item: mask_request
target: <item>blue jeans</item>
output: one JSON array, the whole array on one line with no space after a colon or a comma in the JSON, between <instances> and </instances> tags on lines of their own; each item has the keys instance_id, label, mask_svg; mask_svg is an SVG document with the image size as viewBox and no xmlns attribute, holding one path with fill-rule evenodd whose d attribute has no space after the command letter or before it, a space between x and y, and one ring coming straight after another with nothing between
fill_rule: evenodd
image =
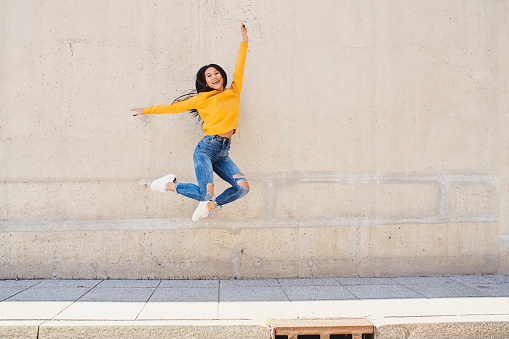
<instances>
[{"instance_id":1,"label":"blue jeans","mask_svg":"<svg viewBox=\"0 0 509 339\"><path fill-rule=\"evenodd\" d=\"M247 180L232 160L230 159L229 154L231 139L216 136L208 136L204 137L198 144L193 155L193 159L198 185L187 183L176 183L174 192L199 201L207 201L212 199L212 195L208 191L208 185L213 185L213 172L215 172L218 176L232 185L213 200L215 205L219 207L232 202L244 196L248 193L249 189L241 186L238 182Z\"/></svg>"}]
</instances>

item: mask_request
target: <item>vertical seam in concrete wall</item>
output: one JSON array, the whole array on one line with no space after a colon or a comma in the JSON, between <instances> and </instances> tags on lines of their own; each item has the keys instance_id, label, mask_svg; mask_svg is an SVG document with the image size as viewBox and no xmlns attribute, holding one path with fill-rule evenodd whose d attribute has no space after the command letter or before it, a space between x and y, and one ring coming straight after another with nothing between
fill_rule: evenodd
<instances>
[{"instance_id":1,"label":"vertical seam in concrete wall","mask_svg":"<svg viewBox=\"0 0 509 339\"><path fill-rule=\"evenodd\" d=\"M450 192L449 190L450 186L449 182L447 182L439 178L438 182L439 190L438 203L439 219L442 221L449 221L450 207Z\"/></svg>"}]
</instances>

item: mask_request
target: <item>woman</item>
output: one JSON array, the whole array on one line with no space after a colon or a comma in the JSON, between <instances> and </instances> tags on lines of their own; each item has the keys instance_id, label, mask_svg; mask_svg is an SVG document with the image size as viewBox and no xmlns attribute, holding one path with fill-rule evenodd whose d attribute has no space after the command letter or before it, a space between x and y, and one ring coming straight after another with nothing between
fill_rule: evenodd
<instances>
[{"instance_id":1,"label":"woman","mask_svg":"<svg viewBox=\"0 0 509 339\"><path fill-rule=\"evenodd\" d=\"M194 164L198 185L187 183L178 183L174 174L170 174L154 181L151 185L151 189L163 192L172 191L200 202L191 219L195 221L208 216L210 211L216 208L232 202L246 195L249 190L248 181L235 164L229 157L229 152L232 136L236 133L238 124L240 96L248 44L247 28L242 23L241 30L243 39L240 46L232 83L230 88L226 89L227 77L223 69L219 66L214 64L206 65L199 70L196 77L196 90L198 94L190 98L167 105L154 106L146 108L135 108L131 110L137 112L134 116L146 114L178 113L193 110L197 111L203 123L204 138L198 143L193 156ZM232 185L220 195L214 198L213 172Z\"/></svg>"}]
</instances>

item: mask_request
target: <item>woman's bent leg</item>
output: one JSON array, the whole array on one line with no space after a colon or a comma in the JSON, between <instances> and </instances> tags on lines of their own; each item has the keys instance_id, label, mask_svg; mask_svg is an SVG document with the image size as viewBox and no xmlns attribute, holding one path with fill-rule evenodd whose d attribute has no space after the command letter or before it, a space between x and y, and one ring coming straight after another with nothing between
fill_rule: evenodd
<instances>
[{"instance_id":1,"label":"woman's bent leg","mask_svg":"<svg viewBox=\"0 0 509 339\"><path fill-rule=\"evenodd\" d=\"M213 169L221 178L231 184L232 186L226 190L214 200L215 205L219 207L226 204L230 203L241 198L246 195L249 191L249 185L243 173L239 169L233 161L228 157L223 160L214 164Z\"/></svg>"},{"instance_id":2,"label":"woman's bent leg","mask_svg":"<svg viewBox=\"0 0 509 339\"><path fill-rule=\"evenodd\" d=\"M175 192L198 201L208 201L212 199L213 193L213 168L210 156L198 147L194 151L193 159L198 185L187 183L177 183L175 186Z\"/></svg>"}]
</instances>

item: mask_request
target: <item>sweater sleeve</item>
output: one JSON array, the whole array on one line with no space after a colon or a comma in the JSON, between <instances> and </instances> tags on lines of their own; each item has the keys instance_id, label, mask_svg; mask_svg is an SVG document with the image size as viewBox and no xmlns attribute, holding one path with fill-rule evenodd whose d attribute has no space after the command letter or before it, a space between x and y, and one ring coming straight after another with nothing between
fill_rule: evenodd
<instances>
[{"instance_id":1,"label":"sweater sleeve","mask_svg":"<svg viewBox=\"0 0 509 339\"><path fill-rule=\"evenodd\" d=\"M176 102L172 104L166 105L153 106L144 108L143 113L146 114L164 114L168 113L170 114L179 113L191 110L196 109L201 100L198 95L190 98L182 101Z\"/></svg>"},{"instance_id":2,"label":"sweater sleeve","mask_svg":"<svg viewBox=\"0 0 509 339\"><path fill-rule=\"evenodd\" d=\"M232 91L238 94L240 94L242 87L243 78L245 66L245 63L247 55L248 42L242 41L240 45L239 51L234 72L233 79L231 86Z\"/></svg>"}]
</instances>

